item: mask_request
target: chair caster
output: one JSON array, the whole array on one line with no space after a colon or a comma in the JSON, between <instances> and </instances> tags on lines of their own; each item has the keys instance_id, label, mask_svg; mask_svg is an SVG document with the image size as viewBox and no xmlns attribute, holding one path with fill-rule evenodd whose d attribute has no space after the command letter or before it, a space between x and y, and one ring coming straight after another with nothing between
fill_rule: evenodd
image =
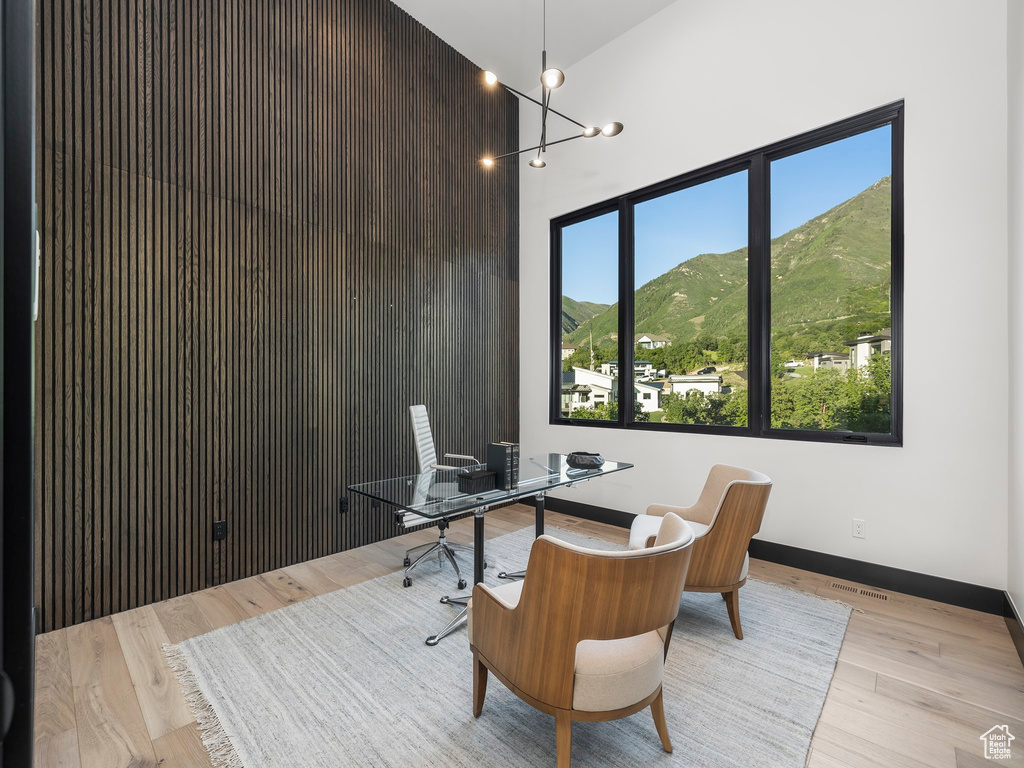
<instances>
[{"instance_id":1,"label":"chair caster","mask_svg":"<svg viewBox=\"0 0 1024 768\"><path fill-rule=\"evenodd\" d=\"M407 577L405 577L402 583L403 587L407 588L411 586L412 582L411 578Z\"/></svg>"},{"instance_id":2,"label":"chair caster","mask_svg":"<svg viewBox=\"0 0 1024 768\"><path fill-rule=\"evenodd\" d=\"M411 565L411 561L409 557L405 557L403 563L404 567L408 567Z\"/></svg>"},{"instance_id":3,"label":"chair caster","mask_svg":"<svg viewBox=\"0 0 1024 768\"><path fill-rule=\"evenodd\" d=\"M460 579L458 583L457 587L460 591L466 589L467 583L464 579Z\"/></svg>"}]
</instances>

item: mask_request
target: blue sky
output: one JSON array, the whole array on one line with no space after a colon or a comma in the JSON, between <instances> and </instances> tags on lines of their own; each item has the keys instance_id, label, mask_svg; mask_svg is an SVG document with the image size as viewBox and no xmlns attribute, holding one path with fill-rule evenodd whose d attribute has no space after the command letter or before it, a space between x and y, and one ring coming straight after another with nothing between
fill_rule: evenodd
<instances>
[{"instance_id":1,"label":"blue sky","mask_svg":"<svg viewBox=\"0 0 1024 768\"><path fill-rule=\"evenodd\" d=\"M642 203L635 208L636 288L700 253L724 253L747 245L747 173L741 172ZM891 129L887 126L773 162L771 168L772 202L772 237L779 236L862 191L891 172ZM563 294L577 300L613 304L617 299L617 213L611 213L563 229Z\"/></svg>"}]
</instances>

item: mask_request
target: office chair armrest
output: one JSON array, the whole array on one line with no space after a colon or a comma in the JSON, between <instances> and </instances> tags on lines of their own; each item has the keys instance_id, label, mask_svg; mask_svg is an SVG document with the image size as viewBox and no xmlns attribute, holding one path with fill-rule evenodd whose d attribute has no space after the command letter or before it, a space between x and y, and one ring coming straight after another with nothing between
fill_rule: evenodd
<instances>
[{"instance_id":1,"label":"office chair armrest","mask_svg":"<svg viewBox=\"0 0 1024 768\"><path fill-rule=\"evenodd\" d=\"M474 463L479 463L475 457L467 455L454 454L450 453L443 454L445 459L456 459L468 461Z\"/></svg>"}]
</instances>

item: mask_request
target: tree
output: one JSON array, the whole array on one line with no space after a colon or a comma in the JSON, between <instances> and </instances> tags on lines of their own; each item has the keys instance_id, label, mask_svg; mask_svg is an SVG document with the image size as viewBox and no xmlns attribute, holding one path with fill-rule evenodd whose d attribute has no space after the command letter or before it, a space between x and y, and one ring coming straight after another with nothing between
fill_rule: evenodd
<instances>
[{"instance_id":1,"label":"tree","mask_svg":"<svg viewBox=\"0 0 1024 768\"><path fill-rule=\"evenodd\" d=\"M618 419L617 410L617 404L613 403L599 403L592 406L578 407L571 412L570 418L574 419L601 420L614 421Z\"/></svg>"},{"instance_id":2,"label":"tree","mask_svg":"<svg viewBox=\"0 0 1024 768\"><path fill-rule=\"evenodd\" d=\"M773 346L771 353L771 367L769 373L770 379L782 379L789 370L785 367L785 363L789 358L784 356Z\"/></svg>"},{"instance_id":3,"label":"tree","mask_svg":"<svg viewBox=\"0 0 1024 768\"><path fill-rule=\"evenodd\" d=\"M642 405L638 400L634 400L634 422L649 422L650 418L650 414L643 411Z\"/></svg>"},{"instance_id":4,"label":"tree","mask_svg":"<svg viewBox=\"0 0 1024 768\"><path fill-rule=\"evenodd\" d=\"M713 362L700 341L690 341L675 344L650 351L650 359L657 369L665 369L670 374L684 374L703 367Z\"/></svg>"},{"instance_id":5,"label":"tree","mask_svg":"<svg viewBox=\"0 0 1024 768\"><path fill-rule=\"evenodd\" d=\"M617 403L611 403L598 403L593 406L579 407L571 411L570 418L578 419L616 421L618 417ZM634 400L634 422L649 422L649 414L643 412L641 402Z\"/></svg>"},{"instance_id":6,"label":"tree","mask_svg":"<svg viewBox=\"0 0 1024 768\"><path fill-rule=\"evenodd\" d=\"M590 346L580 346L569 357L562 361L562 371L567 372L572 371L574 367L579 367L589 369L591 364ZM617 358L617 348L613 345L595 346L594 355L594 363L595 367L599 367L603 363Z\"/></svg>"},{"instance_id":7,"label":"tree","mask_svg":"<svg viewBox=\"0 0 1024 768\"><path fill-rule=\"evenodd\" d=\"M848 429L858 432L877 433L888 433L891 428L891 356L887 354L876 354L870 357L865 371L854 377L849 377L848 402Z\"/></svg>"},{"instance_id":8,"label":"tree","mask_svg":"<svg viewBox=\"0 0 1024 768\"><path fill-rule=\"evenodd\" d=\"M746 392L728 393L703 393L698 390L691 390L684 394L671 394L666 396L663 402L664 421L672 423L737 426L745 426L747 422L747 401Z\"/></svg>"},{"instance_id":9,"label":"tree","mask_svg":"<svg viewBox=\"0 0 1024 768\"><path fill-rule=\"evenodd\" d=\"M843 378L841 373L834 369L820 369L812 374L803 375L778 385L791 388L793 396L793 411L788 415L787 422L778 426L794 428L829 430L839 428L844 416L843 399Z\"/></svg>"},{"instance_id":10,"label":"tree","mask_svg":"<svg viewBox=\"0 0 1024 768\"><path fill-rule=\"evenodd\" d=\"M888 433L891 428L891 357L887 354L875 354L864 368L853 368L844 373L834 369L823 369L789 379L773 379L771 391L771 425L778 428L824 430L847 430L855 432Z\"/></svg>"}]
</instances>

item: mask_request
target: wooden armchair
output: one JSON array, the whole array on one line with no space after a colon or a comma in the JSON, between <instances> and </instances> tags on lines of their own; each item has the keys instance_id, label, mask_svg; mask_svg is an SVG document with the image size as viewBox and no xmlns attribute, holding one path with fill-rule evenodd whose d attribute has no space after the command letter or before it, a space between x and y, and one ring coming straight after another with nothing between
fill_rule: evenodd
<instances>
[{"instance_id":1,"label":"wooden armchair","mask_svg":"<svg viewBox=\"0 0 1024 768\"><path fill-rule=\"evenodd\" d=\"M720 592L725 599L732 628L737 639L743 639L737 593L746 581L749 562L748 549L751 538L759 531L772 485L771 479L758 472L728 465L715 465L711 470L697 503L687 508L651 504L645 515L637 515L631 526L630 549L640 549L647 546L657 535L666 514L673 513L690 523L696 534L691 564L685 587L686 591Z\"/></svg>"},{"instance_id":2,"label":"wooden armchair","mask_svg":"<svg viewBox=\"0 0 1024 768\"><path fill-rule=\"evenodd\" d=\"M693 530L676 515L666 514L655 547L638 551L606 552L575 547L545 535L534 541L524 580L492 588L477 583L469 608L469 636L474 658L474 717L481 715L489 671L525 702L556 718L557 766L564 768L570 765L572 721L605 721L625 717L650 706L664 750L671 752L662 699L662 672L692 551Z\"/></svg>"}]
</instances>

